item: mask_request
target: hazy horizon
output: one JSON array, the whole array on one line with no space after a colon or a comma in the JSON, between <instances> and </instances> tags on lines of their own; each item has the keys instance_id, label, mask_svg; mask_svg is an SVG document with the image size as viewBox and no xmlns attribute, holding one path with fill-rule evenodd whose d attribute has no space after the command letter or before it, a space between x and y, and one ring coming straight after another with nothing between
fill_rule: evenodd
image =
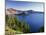
<instances>
[{"instance_id":1,"label":"hazy horizon","mask_svg":"<svg viewBox=\"0 0 46 35\"><path fill-rule=\"evenodd\" d=\"M42 3L30 2L18 1L10 1L6 0L6 8L11 8L24 11L29 10L39 11L43 12L43 3Z\"/></svg>"}]
</instances>

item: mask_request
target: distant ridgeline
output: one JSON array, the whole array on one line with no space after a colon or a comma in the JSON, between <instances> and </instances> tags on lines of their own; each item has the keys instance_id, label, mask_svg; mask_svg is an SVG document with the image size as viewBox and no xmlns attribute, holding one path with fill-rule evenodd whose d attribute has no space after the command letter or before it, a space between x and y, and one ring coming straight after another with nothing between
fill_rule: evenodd
<instances>
[{"instance_id":1,"label":"distant ridgeline","mask_svg":"<svg viewBox=\"0 0 46 35\"><path fill-rule=\"evenodd\" d=\"M20 15L24 15L22 14L26 15L30 13L45 13L43 12L42 12L31 10L24 11L18 10L11 8L7 9L6 10L6 14L9 14L7 13L11 14Z\"/></svg>"},{"instance_id":2,"label":"distant ridgeline","mask_svg":"<svg viewBox=\"0 0 46 35\"><path fill-rule=\"evenodd\" d=\"M14 14L17 15L24 15L22 14L28 15L30 13L43 13L44 15L44 12L35 11L31 10L27 10L29 11L16 11L18 12L22 12L18 14Z\"/></svg>"}]
</instances>

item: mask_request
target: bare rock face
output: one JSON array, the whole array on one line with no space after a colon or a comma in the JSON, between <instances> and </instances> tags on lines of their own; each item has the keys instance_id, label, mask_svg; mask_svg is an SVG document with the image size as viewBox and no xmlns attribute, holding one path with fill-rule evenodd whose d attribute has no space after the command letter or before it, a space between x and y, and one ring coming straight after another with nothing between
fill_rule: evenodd
<instances>
[{"instance_id":1,"label":"bare rock face","mask_svg":"<svg viewBox=\"0 0 46 35\"><path fill-rule=\"evenodd\" d=\"M22 12L22 11L11 8L7 9L6 10L6 15L10 15L17 14L21 14Z\"/></svg>"},{"instance_id":2,"label":"bare rock face","mask_svg":"<svg viewBox=\"0 0 46 35\"><path fill-rule=\"evenodd\" d=\"M16 14L14 13L16 13L16 9L10 8L8 9L6 9L6 15Z\"/></svg>"}]
</instances>

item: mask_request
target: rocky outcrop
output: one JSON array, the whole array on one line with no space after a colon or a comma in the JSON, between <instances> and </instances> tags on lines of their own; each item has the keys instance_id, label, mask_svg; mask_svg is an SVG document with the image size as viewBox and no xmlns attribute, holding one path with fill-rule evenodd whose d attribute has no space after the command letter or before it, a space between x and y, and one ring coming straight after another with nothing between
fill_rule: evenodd
<instances>
[{"instance_id":1,"label":"rocky outcrop","mask_svg":"<svg viewBox=\"0 0 46 35\"><path fill-rule=\"evenodd\" d=\"M10 8L8 9L6 9L6 15L16 14L14 13L16 13L16 9Z\"/></svg>"}]
</instances>

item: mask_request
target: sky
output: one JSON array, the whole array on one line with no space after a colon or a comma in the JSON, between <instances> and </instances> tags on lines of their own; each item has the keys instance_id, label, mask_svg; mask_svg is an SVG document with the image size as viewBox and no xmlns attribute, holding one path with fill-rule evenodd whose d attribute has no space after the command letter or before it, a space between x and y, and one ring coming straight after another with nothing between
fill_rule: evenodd
<instances>
[{"instance_id":1,"label":"sky","mask_svg":"<svg viewBox=\"0 0 46 35\"><path fill-rule=\"evenodd\" d=\"M19 10L24 10L22 11L30 10L39 11L43 12L43 3L34 2L30 2L22 1L16 1L6 0L6 8L13 8Z\"/></svg>"}]
</instances>

